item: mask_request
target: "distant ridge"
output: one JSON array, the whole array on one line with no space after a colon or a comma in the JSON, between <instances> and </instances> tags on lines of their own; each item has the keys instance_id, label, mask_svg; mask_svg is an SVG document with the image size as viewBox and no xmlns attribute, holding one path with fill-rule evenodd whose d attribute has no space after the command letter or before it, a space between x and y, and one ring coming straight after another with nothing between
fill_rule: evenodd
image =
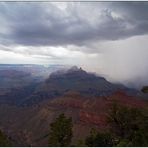
<instances>
[{"instance_id":1,"label":"distant ridge","mask_svg":"<svg viewBox=\"0 0 148 148\"><path fill-rule=\"evenodd\" d=\"M135 94L136 91L128 88L123 85L119 84L115 84L108 82L105 78L94 75L96 74L89 73L85 71L81 68L76 67L78 66L74 66L67 70L61 70L51 73L48 79L39 86L38 87L31 96L27 98L23 104L30 105L38 103L46 99L53 99L57 97L62 96L66 93L70 91L72 91L80 93L81 95L88 96L95 96L93 97L102 96L106 96L110 95L114 92L118 90L122 90L128 92L133 92L133 90Z\"/></svg>"}]
</instances>

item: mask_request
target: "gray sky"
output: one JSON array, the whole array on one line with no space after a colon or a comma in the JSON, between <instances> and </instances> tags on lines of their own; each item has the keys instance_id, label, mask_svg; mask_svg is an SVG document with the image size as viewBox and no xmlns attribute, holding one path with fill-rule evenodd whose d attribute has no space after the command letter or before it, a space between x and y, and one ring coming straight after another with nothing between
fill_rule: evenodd
<instances>
[{"instance_id":1,"label":"gray sky","mask_svg":"<svg viewBox=\"0 0 148 148\"><path fill-rule=\"evenodd\" d=\"M23 63L46 64L69 64L81 66L86 70L96 72L105 76L109 80L131 85L140 86L148 83L148 40L148 2L66 2L47 2L49 3L41 2L0 2L0 63Z\"/></svg>"}]
</instances>

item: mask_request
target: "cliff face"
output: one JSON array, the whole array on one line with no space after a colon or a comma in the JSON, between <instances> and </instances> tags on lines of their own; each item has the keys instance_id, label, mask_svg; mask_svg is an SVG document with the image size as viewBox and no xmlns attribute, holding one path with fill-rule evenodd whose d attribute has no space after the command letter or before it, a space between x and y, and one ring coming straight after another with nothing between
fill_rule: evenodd
<instances>
[{"instance_id":1,"label":"cliff face","mask_svg":"<svg viewBox=\"0 0 148 148\"><path fill-rule=\"evenodd\" d=\"M114 84L109 82L104 78L91 73L89 73L81 69L75 67L66 71L58 71L51 74L48 79L44 82L38 87L37 88L29 98L24 102L23 103L27 105L31 105L38 104L43 100L47 100L52 99L63 96L65 93L73 91L76 92L80 93L82 95L93 97L107 96L118 90L118 89L126 91L133 91L130 89L125 87L125 86L117 84Z\"/></svg>"},{"instance_id":2,"label":"cliff face","mask_svg":"<svg viewBox=\"0 0 148 148\"><path fill-rule=\"evenodd\" d=\"M86 97L81 95L77 93L73 93L71 92L62 97L56 98L55 100L51 101L49 105L57 107L57 108L60 107L66 108L66 110L70 110L74 109L77 110L78 114L77 115L80 122L84 122L86 124L93 124L97 126L102 128L106 128L106 115L109 110L110 107L113 102L113 100L118 102L120 104L132 107L144 108L142 107L148 106L148 102L132 96L127 95L125 92L121 91L118 91L107 97ZM73 115L72 113L71 115Z\"/></svg>"},{"instance_id":3,"label":"cliff face","mask_svg":"<svg viewBox=\"0 0 148 148\"><path fill-rule=\"evenodd\" d=\"M80 117L80 121L88 124L94 124L98 126L100 128L106 128L107 125L106 122L105 114L99 114L99 115L95 113L84 111L80 111L79 116Z\"/></svg>"},{"instance_id":4,"label":"cliff face","mask_svg":"<svg viewBox=\"0 0 148 148\"><path fill-rule=\"evenodd\" d=\"M14 137L14 141L20 140L18 141L22 142L17 144L23 146L29 145L34 146L47 146L48 140L49 125L59 114L63 113L67 116L72 117L74 126L73 128L74 136L73 141L83 138L87 135L92 127L96 128L101 129L107 128L106 119L106 115L111 105L113 100L115 100L120 103L124 105L135 107L143 107L148 106L147 101L141 100L133 96L129 96L124 87L125 86L113 84L102 78L86 72L81 69L73 68L67 72L57 73L52 74L45 82L41 83L32 83L28 86L21 88L14 89L13 92L7 92L7 99L11 104L15 102L19 105L17 106L0 104L0 126L7 132L10 137ZM17 101L21 98L22 102L27 105L22 106L19 104L23 103ZM25 80L21 82L26 82L26 78ZM3 98L2 93L0 96Z\"/></svg>"},{"instance_id":5,"label":"cliff face","mask_svg":"<svg viewBox=\"0 0 148 148\"><path fill-rule=\"evenodd\" d=\"M77 141L78 139L85 138L89 133L91 128L94 127L99 129L103 129L108 128L106 122L106 115L112 103L112 100L115 100L124 105L129 105L133 107L143 107L148 106L148 102L128 95L124 92L118 91L109 96L99 97L88 97L84 96L77 92L69 92L65 93L62 97L58 97L52 100L46 100L39 105L35 106L25 107L20 108L7 106L0 106L0 115L1 121L0 126L4 128L7 134L14 137L14 141L20 140L22 142L17 145L21 145L26 146L26 145L37 146L48 146L48 136L49 126L52 121L61 113L65 113L65 115L72 117L74 126L73 129L74 134L73 141ZM23 138L21 135L23 132Z\"/></svg>"}]
</instances>

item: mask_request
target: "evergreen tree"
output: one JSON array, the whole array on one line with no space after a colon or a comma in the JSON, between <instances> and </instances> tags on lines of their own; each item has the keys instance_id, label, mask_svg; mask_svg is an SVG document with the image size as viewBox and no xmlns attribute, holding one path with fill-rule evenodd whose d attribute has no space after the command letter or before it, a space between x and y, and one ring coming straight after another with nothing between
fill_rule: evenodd
<instances>
[{"instance_id":1,"label":"evergreen tree","mask_svg":"<svg viewBox=\"0 0 148 148\"><path fill-rule=\"evenodd\" d=\"M7 137L4 133L2 133L1 129L0 132L0 147L9 147L10 145L10 143Z\"/></svg>"},{"instance_id":2,"label":"evergreen tree","mask_svg":"<svg viewBox=\"0 0 148 148\"><path fill-rule=\"evenodd\" d=\"M93 129L92 129L89 136L86 138L85 143L87 146L92 147L109 147L113 146L113 140L114 142L112 135L108 132L97 132Z\"/></svg>"},{"instance_id":3,"label":"evergreen tree","mask_svg":"<svg viewBox=\"0 0 148 148\"><path fill-rule=\"evenodd\" d=\"M72 122L72 118L67 118L64 114L60 114L58 118L56 118L54 122L50 124L50 128L49 141L49 146L54 146L63 147L70 146L71 140L73 135L72 132L72 126L73 128Z\"/></svg>"},{"instance_id":4,"label":"evergreen tree","mask_svg":"<svg viewBox=\"0 0 148 148\"><path fill-rule=\"evenodd\" d=\"M145 86L140 90L144 93L148 93L148 86Z\"/></svg>"},{"instance_id":5,"label":"evergreen tree","mask_svg":"<svg viewBox=\"0 0 148 148\"><path fill-rule=\"evenodd\" d=\"M116 102L114 102L109 112L108 117L108 121L110 125L112 133L114 133L119 140L118 146L148 146L148 115L146 110L124 106L121 105Z\"/></svg>"}]
</instances>

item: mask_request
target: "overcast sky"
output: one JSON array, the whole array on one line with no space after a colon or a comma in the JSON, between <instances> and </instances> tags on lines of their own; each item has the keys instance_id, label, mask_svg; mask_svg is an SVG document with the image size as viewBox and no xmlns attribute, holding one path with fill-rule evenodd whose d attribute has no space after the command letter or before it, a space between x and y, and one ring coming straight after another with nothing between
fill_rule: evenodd
<instances>
[{"instance_id":1,"label":"overcast sky","mask_svg":"<svg viewBox=\"0 0 148 148\"><path fill-rule=\"evenodd\" d=\"M28 2L0 2L0 63L23 63L46 64L69 64L81 66L86 70L96 72L105 75L106 78L112 81L117 81L132 85L140 86L148 83L148 2L66 2Z\"/></svg>"}]
</instances>

